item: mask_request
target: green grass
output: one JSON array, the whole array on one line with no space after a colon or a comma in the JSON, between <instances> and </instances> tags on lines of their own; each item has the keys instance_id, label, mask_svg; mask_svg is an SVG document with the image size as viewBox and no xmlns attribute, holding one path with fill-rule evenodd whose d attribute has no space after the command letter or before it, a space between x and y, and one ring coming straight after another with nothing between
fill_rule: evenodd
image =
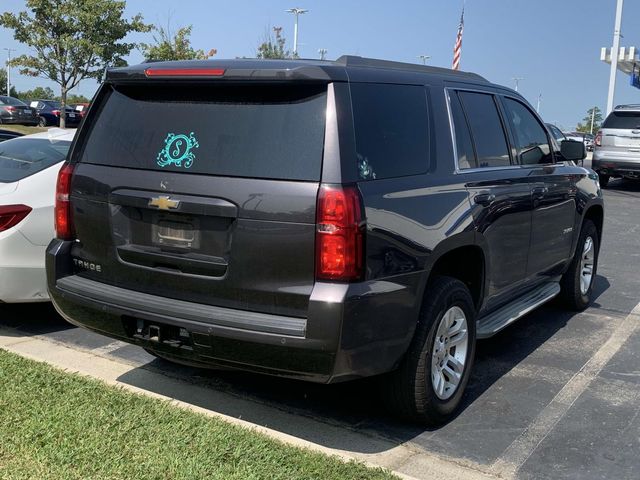
<instances>
[{"instance_id":1,"label":"green grass","mask_svg":"<svg viewBox=\"0 0 640 480\"><path fill-rule=\"evenodd\" d=\"M46 128L35 126L12 125L0 124L0 129L15 131L26 135L27 134L39 133L48 130L48 128Z\"/></svg>"},{"instance_id":2,"label":"green grass","mask_svg":"<svg viewBox=\"0 0 640 480\"><path fill-rule=\"evenodd\" d=\"M66 373L40 363L0 350L0 479L190 479L384 479L397 478L380 469L372 469L355 462L344 463L340 459L285 445L258 433L207 416L184 410L163 401L134 394L79 375Z\"/></svg>"}]
</instances>

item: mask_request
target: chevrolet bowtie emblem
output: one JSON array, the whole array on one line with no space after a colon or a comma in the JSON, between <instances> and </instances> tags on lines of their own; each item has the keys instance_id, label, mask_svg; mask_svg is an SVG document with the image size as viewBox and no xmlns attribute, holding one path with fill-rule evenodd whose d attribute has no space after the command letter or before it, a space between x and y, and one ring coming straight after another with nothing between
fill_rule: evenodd
<instances>
[{"instance_id":1,"label":"chevrolet bowtie emblem","mask_svg":"<svg viewBox=\"0 0 640 480\"><path fill-rule=\"evenodd\" d=\"M148 205L162 210L177 209L181 201L177 200L173 200L168 196L161 196L155 197L150 199Z\"/></svg>"}]
</instances>

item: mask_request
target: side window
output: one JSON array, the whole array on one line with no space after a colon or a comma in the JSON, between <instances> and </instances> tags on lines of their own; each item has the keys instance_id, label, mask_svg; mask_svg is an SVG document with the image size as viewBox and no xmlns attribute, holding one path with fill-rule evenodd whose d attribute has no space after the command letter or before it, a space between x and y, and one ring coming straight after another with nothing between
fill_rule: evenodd
<instances>
[{"instance_id":1,"label":"side window","mask_svg":"<svg viewBox=\"0 0 640 480\"><path fill-rule=\"evenodd\" d=\"M560 142L565 139L565 135L554 125L549 123L549 127L555 139L559 142Z\"/></svg>"},{"instance_id":2,"label":"side window","mask_svg":"<svg viewBox=\"0 0 640 480\"><path fill-rule=\"evenodd\" d=\"M507 166L511 164L508 146L504 131L493 95L489 94L460 91L459 96L468 121L475 147L478 167L492 167Z\"/></svg>"},{"instance_id":3,"label":"side window","mask_svg":"<svg viewBox=\"0 0 640 480\"><path fill-rule=\"evenodd\" d=\"M478 166L469 129L466 118L458 97L457 93L452 91L450 95L450 104L454 130L455 134L456 147L458 163L458 169L476 168Z\"/></svg>"},{"instance_id":4,"label":"side window","mask_svg":"<svg viewBox=\"0 0 640 480\"><path fill-rule=\"evenodd\" d=\"M544 128L524 104L511 98L505 98L504 101L509 124L510 123L521 164L526 165L530 165L552 163L553 161L549 140Z\"/></svg>"},{"instance_id":5,"label":"side window","mask_svg":"<svg viewBox=\"0 0 640 480\"><path fill-rule=\"evenodd\" d=\"M421 86L378 84L363 84L353 83L351 87L356 147L359 177L364 180L370 180L403 176L424 173L428 170L428 157L429 149L427 104L425 89Z\"/></svg>"}]
</instances>

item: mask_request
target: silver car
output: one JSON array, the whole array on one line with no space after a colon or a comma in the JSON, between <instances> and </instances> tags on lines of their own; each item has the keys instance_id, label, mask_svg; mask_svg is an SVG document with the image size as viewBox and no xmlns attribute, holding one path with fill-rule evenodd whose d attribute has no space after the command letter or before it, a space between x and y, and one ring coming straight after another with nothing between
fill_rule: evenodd
<instances>
[{"instance_id":1,"label":"silver car","mask_svg":"<svg viewBox=\"0 0 640 480\"><path fill-rule=\"evenodd\" d=\"M619 105L608 115L594 141L594 150L592 164L592 168L599 174L601 187L606 187L611 177L620 177L634 179L640 179L640 105Z\"/></svg>"}]
</instances>

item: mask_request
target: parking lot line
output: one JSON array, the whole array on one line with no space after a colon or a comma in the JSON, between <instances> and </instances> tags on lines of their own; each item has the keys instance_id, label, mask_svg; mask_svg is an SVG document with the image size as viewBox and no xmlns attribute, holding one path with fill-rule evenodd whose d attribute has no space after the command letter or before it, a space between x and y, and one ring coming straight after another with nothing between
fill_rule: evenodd
<instances>
[{"instance_id":1,"label":"parking lot line","mask_svg":"<svg viewBox=\"0 0 640 480\"><path fill-rule=\"evenodd\" d=\"M627 340L635 331L640 320L640 302L634 308L613 332L610 337L556 395L529 426L503 453L493 464L490 469L493 473L506 478L512 478L556 425L568 411L574 403L587 388L613 356L617 353Z\"/></svg>"}]
</instances>

